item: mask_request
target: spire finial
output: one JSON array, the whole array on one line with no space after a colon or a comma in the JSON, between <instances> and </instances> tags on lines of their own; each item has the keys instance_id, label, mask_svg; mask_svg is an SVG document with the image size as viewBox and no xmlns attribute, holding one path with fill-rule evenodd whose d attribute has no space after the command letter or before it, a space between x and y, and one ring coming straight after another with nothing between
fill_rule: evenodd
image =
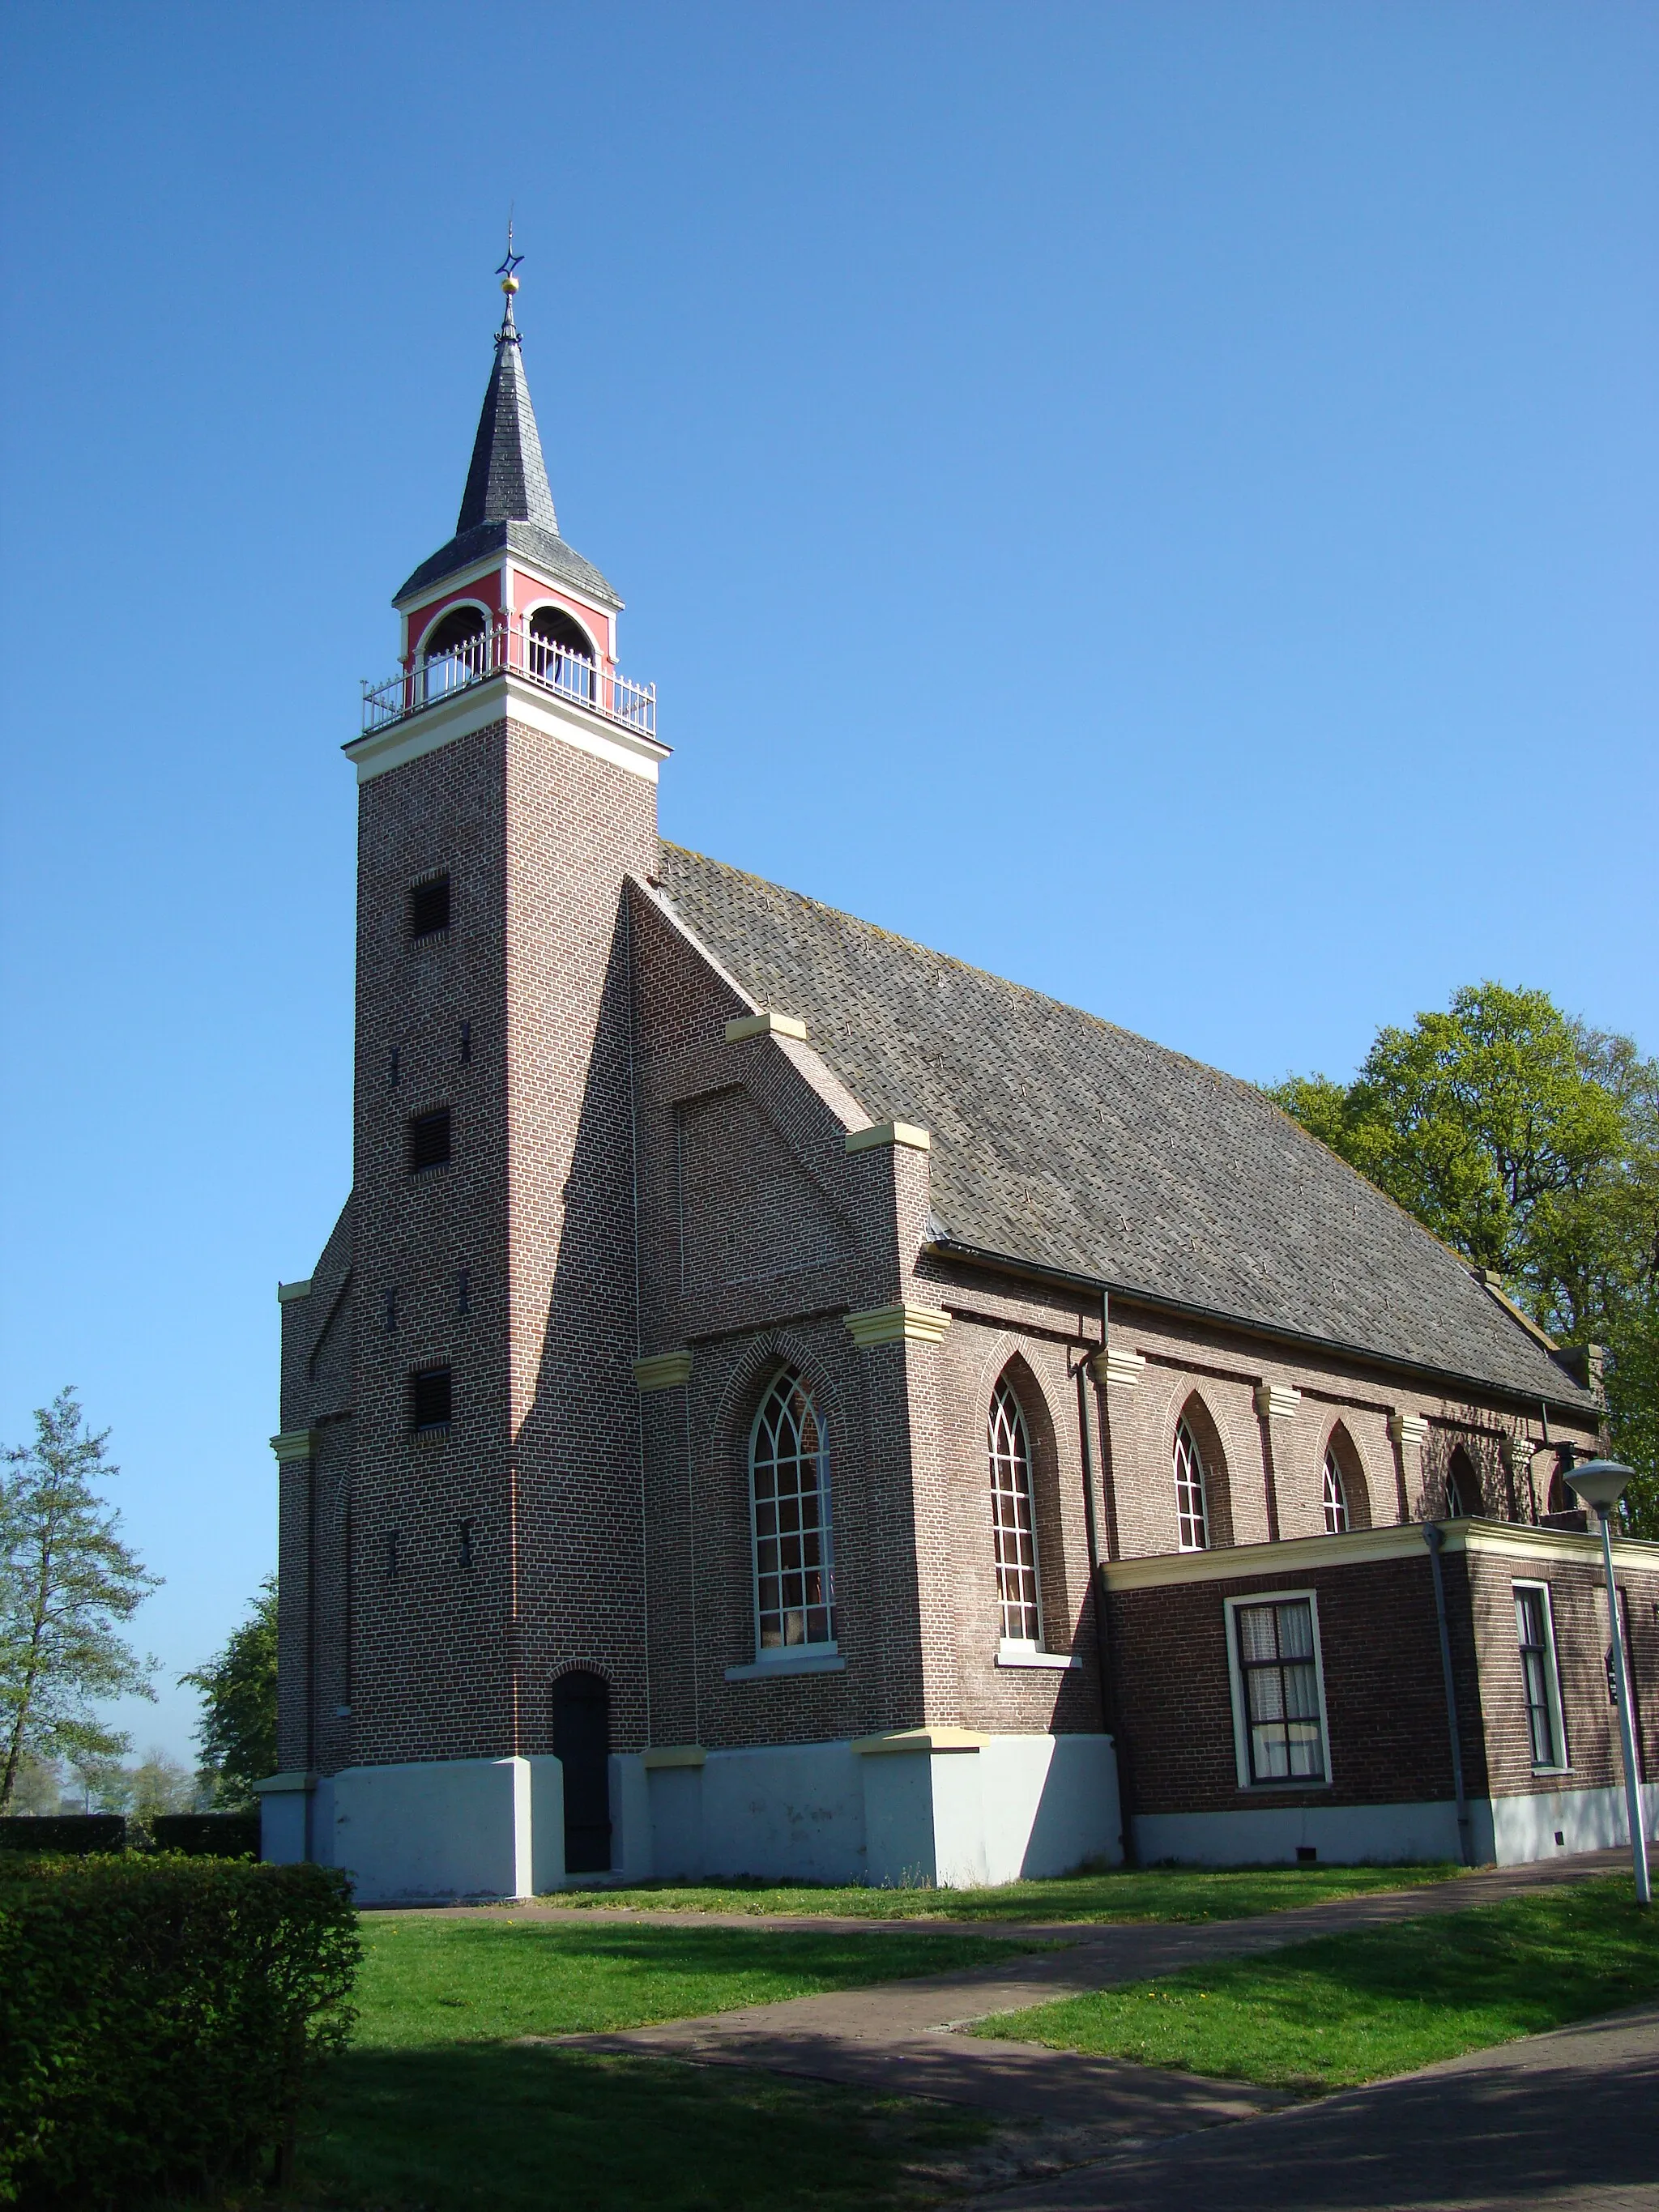
<instances>
[{"instance_id":1,"label":"spire finial","mask_svg":"<svg viewBox=\"0 0 1659 2212\"><path fill-rule=\"evenodd\" d=\"M515 273L524 257L514 252L513 216L510 210L507 228L507 254L496 272L501 281L501 288L506 297L505 312L501 336L514 331L514 296L520 287Z\"/></svg>"}]
</instances>

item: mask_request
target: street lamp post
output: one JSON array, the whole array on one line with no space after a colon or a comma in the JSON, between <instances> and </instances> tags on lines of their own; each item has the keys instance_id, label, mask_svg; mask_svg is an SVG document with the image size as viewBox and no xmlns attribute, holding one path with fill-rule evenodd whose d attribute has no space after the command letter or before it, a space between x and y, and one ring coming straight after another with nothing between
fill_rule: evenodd
<instances>
[{"instance_id":1,"label":"street lamp post","mask_svg":"<svg viewBox=\"0 0 1659 2212\"><path fill-rule=\"evenodd\" d=\"M1638 1903L1646 1906L1651 1899L1638 1760L1621 1620L1612 1556L1610 1523L1612 1513L1633 1471L1617 1462L1596 1459L1565 1472L1565 1480L1598 1517L1602 1543L1616 1697L1620 1714L1626 1794Z\"/></svg>"}]
</instances>

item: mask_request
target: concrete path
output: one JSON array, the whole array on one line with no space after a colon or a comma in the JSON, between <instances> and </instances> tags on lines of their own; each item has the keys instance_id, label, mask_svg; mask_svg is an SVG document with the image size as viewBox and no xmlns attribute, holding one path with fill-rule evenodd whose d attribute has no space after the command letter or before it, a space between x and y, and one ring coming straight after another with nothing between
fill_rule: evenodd
<instances>
[{"instance_id":1,"label":"concrete path","mask_svg":"<svg viewBox=\"0 0 1659 2212\"><path fill-rule=\"evenodd\" d=\"M1232 2126L1119 2153L1055 2179L974 2197L975 2212L1653 2212L1659 2204L1659 2006L1650 2005L1495 2049Z\"/></svg>"},{"instance_id":2,"label":"concrete path","mask_svg":"<svg viewBox=\"0 0 1659 2212\"><path fill-rule=\"evenodd\" d=\"M1275 2092L954 2032L973 2021L1218 1959L1259 1953L1320 1936L1432 1917L1612 1870L1623 1855L1608 1852L1474 1874L1437 1885L1342 1899L1245 1920L1188 1925L964 1925L974 1933L1060 1938L1066 1946L951 1974L757 2006L614 2034L557 2039L580 2048L755 2068L973 2104L994 2112L1089 2131L1081 2155L1096 2156L1115 2142L1188 2133L1273 2111L1287 2101ZM735 1924L823 1928L826 1922L796 1918L762 1921L734 1915ZM918 1923L836 1922L836 1926L916 1930ZM674 1922L726 1924L728 1917L675 1914ZM666 1916L639 1911L628 1917L645 1922Z\"/></svg>"}]
</instances>

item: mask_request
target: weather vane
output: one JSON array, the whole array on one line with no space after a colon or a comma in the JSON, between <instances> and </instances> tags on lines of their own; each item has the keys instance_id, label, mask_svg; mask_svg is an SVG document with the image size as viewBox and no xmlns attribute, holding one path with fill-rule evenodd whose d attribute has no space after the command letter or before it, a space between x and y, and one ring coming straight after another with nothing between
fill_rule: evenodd
<instances>
[{"instance_id":1,"label":"weather vane","mask_svg":"<svg viewBox=\"0 0 1659 2212\"><path fill-rule=\"evenodd\" d=\"M513 217L510 210L507 228L507 255L496 271L501 281L501 289L506 297L505 326L513 325L513 298L520 288L515 271L525 258L514 252L513 239L514 232Z\"/></svg>"}]
</instances>

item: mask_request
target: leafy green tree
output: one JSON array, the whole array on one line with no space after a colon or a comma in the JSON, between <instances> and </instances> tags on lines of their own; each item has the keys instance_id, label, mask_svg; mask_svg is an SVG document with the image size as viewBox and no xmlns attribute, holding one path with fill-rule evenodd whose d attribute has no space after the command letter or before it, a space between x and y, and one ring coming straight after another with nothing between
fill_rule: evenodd
<instances>
[{"instance_id":1,"label":"leafy green tree","mask_svg":"<svg viewBox=\"0 0 1659 2212\"><path fill-rule=\"evenodd\" d=\"M48 1408L38 1409L33 1443L7 1451L0 1477L0 1814L9 1811L24 1758L112 1757L127 1748L127 1737L97 1723L91 1701L126 1693L154 1697L148 1675L155 1662L140 1662L118 1630L159 1582L118 1536L119 1515L98 1497L92 1486L119 1472L104 1455L107 1433L90 1434L73 1388L66 1388Z\"/></svg>"},{"instance_id":2,"label":"leafy green tree","mask_svg":"<svg viewBox=\"0 0 1659 2212\"><path fill-rule=\"evenodd\" d=\"M276 1753L277 1597L275 1577L265 1577L248 1613L213 1660L179 1679L202 1692L205 1708L196 1734L204 1772L211 1778L216 1802L226 1808L242 1809L256 1803L252 1784L276 1771Z\"/></svg>"},{"instance_id":3,"label":"leafy green tree","mask_svg":"<svg viewBox=\"0 0 1659 2212\"><path fill-rule=\"evenodd\" d=\"M1381 1030L1354 1080L1345 1087L1322 1076L1289 1078L1270 1092L1283 1109L1468 1260L1498 1277L1510 1297L1562 1343L1602 1346L1613 1447L1637 1469L1626 1513L1633 1532L1659 1534L1659 1068L1627 1038L1594 1031L1563 1013L1546 994L1486 982L1457 992L1446 1012L1422 1012L1410 1027Z\"/></svg>"}]
</instances>

